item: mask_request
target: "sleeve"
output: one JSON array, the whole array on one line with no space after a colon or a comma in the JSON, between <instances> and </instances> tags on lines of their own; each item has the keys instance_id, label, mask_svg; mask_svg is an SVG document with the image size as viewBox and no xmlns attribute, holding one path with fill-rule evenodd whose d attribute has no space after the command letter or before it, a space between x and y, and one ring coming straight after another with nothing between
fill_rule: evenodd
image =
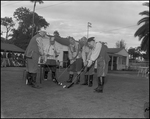
<instances>
[{"instance_id":1,"label":"sleeve","mask_svg":"<svg viewBox=\"0 0 150 119\"><path fill-rule=\"evenodd\" d=\"M68 57L70 61L73 57L72 56L72 54L69 47L68 48Z\"/></svg>"},{"instance_id":2,"label":"sleeve","mask_svg":"<svg viewBox=\"0 0 150 119\"><path fill-rule=\"evenodd\" d=\"M86 60L85 47L83 45L82 52L81 56L82 55L83 62L87 61Z\"/></svg>"},{"instance_id":3,"label":"sleeve","mask_svg":"<svg viewBox=\"0 0 150 119\"><path fill-rule=\"evenodd\" d=\"M96 43L96 46L94 50L92 50L92 53L90 57L90 60L95 61L98 57L100 53L102 46L102 44L100 43Z\"/></svg>"},{"instance_id":4,"label":"sleeve","mask_svg":"<svg viewBox=\"0 0 150 119\"><path fill-rule=\"evenodd\" d=\"M39 38L36 38L38 48L40 55L43 55L44 53L43 47L42 38L38 37Z\"/></svg>"}]
</instances>

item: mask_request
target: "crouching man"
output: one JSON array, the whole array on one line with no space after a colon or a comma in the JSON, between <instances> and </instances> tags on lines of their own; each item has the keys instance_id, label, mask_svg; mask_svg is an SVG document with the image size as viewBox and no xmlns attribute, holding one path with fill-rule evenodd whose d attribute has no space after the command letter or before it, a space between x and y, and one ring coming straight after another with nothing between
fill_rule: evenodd
<instances>
[{"instance_id":1,"label":"crouching man","mask_svg":"<svg viewBox=\"0 0 150 119\"><path fill-rule=\"evenodd\" d=\"M92 69L94 73L95 64L97 67L97 77L98 87L95 89L94 90L99 93L99 92L103 92L104 80L105 76L107 75L108 67L108 63L110 59L107 53L107 46L100 42L95 42L95 41L94 37L92 37L88 39L88 44L91 49L92 49L91 54L89 58L87 67L89 67L86 69L91 70L90 66L91 67L92 65ZM93 77L91 77L91 81L90 81L92 84ZM94 62L94 66L93 64Z\"/></svg>"}]
</instances>

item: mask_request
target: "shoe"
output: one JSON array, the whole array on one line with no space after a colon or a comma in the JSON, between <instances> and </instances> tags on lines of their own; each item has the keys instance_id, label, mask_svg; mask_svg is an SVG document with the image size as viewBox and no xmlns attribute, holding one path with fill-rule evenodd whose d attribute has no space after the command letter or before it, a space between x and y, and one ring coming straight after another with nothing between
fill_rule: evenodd
<instances>
[{"instance_id":1,"label":"shoe","mask_svg":"<svg viewBox=\"0 0 150 119\"><path fill-rule=\"evenodd\" d=\"M78 75L77 78L76 84L79 84L80 82L80 75L76 74Z\"/></svg>"},{"instance_id":2,"label":"shoe","mask_svg":"<svg viewBox=\"0 0 150 119\"><path fill-rule=\"evenodd\" d=\"M73 74L69 74L69 78L66 82L68 83L72 83L72 80L74 75Z\"/></svg>"},{"instance_id":3,"label":"shoe","mask_svg":"<svg viewBox=\"0 0 150 119\"><path fill-rule=\"evenodd\" d=\"M31 77L32 85L30 85L34 88L42 88L36 83L36 79L37 73L32 73L31 75L32 79Z\"/></svg>"},{"instance_id":4,"label":"shoe","mask_svg":"<svg viewBox=\"0 0 150 119\"><path fill-rule=\"evenodd\" d=\"M49 79L45 78L44 81L47 81Z\"/></svg>"},{"instance_id":5,"label":"shoe","mask_svg":"<svg viewBox=\"0 0 150 119\"><path fill-rule=\"evenodd\" d=\"M90 75L89 84L88 86L91 87L93 86L93 75Z\"/></svg>"},{"instance_id":6,"label":"shoe","mask_svg":"<svg viewBox=\"0 0 150 119\"><path fill-rule=\"evenodd\" d=\"M94 92L101 93L103 93L103 84L104 86L103 79L101 82L100 78L102 77L98 77L97 81L98 79L98 86L95 90L94 88Z\"/></svg>"}]
</instances>

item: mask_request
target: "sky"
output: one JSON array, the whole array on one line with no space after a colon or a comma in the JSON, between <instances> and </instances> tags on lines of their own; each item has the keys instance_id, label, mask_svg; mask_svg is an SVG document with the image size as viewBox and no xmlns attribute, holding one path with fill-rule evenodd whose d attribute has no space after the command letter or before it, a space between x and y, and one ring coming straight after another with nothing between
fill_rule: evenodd
<instances>
[{"instance_id":1,"label":"sky","mask_svg":"<svg viewBox=\"0 0 150 119\"><path fill-rule=\"evenodd\" d=\"M91 29L90 27L88 33L89 33L88 37L95 37L96 40L99 41L107 42L108 47L110 48L114 48L117 46L115 45L117 41L124 40L126 44L126 48L128 49L131 47L135 47L140 46L141 41L138 40L138 37L134 37L134 34L139 27L136 23L145 16L138 15L141 11L149 10L149 8L145 6L143 6L143 3L148 1L44 1L44 3L42 4L37 4L35 11L38 15L43 16L50 25L46 30L49 34L53 34L53 32L57 30L62 38L63 37L71 36L78 40L82 37L85 36L87 37L87 25L89 21L92 25ZM1 18L8 17L12 17L13 19L13 14L17 8L21 7L25 7L31 10L32 12L33 8L33 4L29 1L1 1ZM1 31L6 31L5 27L1 26Z\"/></svg>"}]
</instances>

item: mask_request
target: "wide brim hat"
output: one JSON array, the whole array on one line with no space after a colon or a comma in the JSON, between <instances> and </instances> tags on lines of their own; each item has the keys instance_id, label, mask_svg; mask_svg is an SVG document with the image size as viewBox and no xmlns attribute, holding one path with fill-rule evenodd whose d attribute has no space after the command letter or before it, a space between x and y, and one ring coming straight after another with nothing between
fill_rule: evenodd
<instances>
[{"instance_id":1,"label":"wide brim hat","mask_svg":"<svg viewBox=\"0 0 150 119\"><path fill-rule=\"evenodd\" d=\"M95 41L95 37L91 37L89 38L88 38L87 42Z\"/></svg>"}]
</instances>

